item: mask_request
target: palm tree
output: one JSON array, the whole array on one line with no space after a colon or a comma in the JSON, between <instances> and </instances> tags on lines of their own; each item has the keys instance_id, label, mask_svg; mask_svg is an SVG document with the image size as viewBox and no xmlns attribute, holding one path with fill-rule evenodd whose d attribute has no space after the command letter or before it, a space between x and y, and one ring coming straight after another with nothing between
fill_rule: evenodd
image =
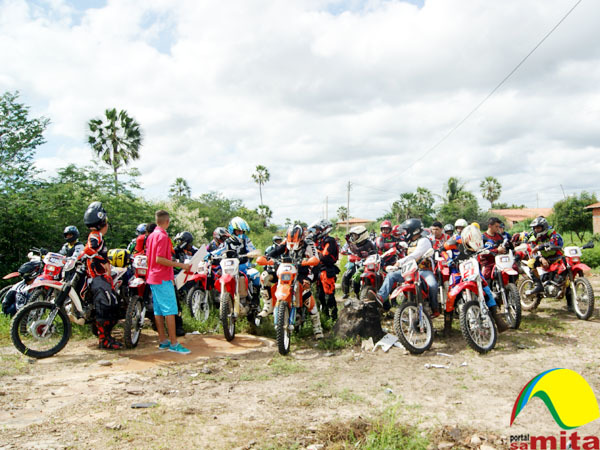
<instances>
[{"instance_id":1,"label":"palm tree","mask_svg":"<svg viewBox=\"0 0 600 450\"><path fill-rule=\"evenodd\" d=\"M253 180L259 185L260 203L261 205L263 204L262 191L262 186L270 180L270 174L268 170L265 166L261 165L256 165L256 172L252 176Z\"/></svg>"},{"instance_id":2,"label":"palm tree","mask_svg":"<svg viewBox=\"0 0 600 450\"><path fill-rule=\"evenodd\" d=\"M263 223L266 228L269 224L269 220L273 218L273 213L269 206L265 205L260 205L256 210L259 216L263 219Z\"/></svg>"},{"instance_id":3,"label":"palm tree","mask_svg":"<svg viewBox=\"0 0 600 450\"><path fill-rule=\"evenodd\" d=\"M460 180L460 178L454 177L450 177L447 181L445 188L445 195L444 199L446 203L451 203L456 200L460 199L463 195L465 191L465 183Z\"/></svg>"},{"instance_id":4,"label":"palm tree","mask_svg":"<svg viewBox=\"0 0 600 450\"><path fill-rule=\"evenodd\" d=\"M142 134L140 129L140 125L123 110L118 113L115 108L105 110L105 118L91 119L88 123L89 130L91 133L88 137L88 142L93 150L102 161L113 168L115 187L115 194L118 194L118 169L127 164L131 161L139 158L139 150L142 144Z\"/></svg>"},{"instance_id":5,"label":"palm tree","mask_svg":"<svg viewBox=\"0 0 600 450\"><path fill-rule=\"evenodd\" d=\"M191 195L191 190L186 180L182 177L178 177L175 181L170 187L169 192L169 197L173 199L189 198Z\"/></svg>"},{"instance_id":6,"label":"palm tree","mask_svg":"<svg viewBox=\"0 0 600 450\"><path fill-rule=\"evenodd\" d=\"M347 207L343 206L340 206L337 210L336 212L338 217L340 221L344 221L348 220L348 211Z\"/></svg>"},{"instance_id":7,"label":"palm tree","mask_svg":"<svg viewBox=\"0 0 600 450\"><path fill-rule=\"evenodd\" d=\"M480 187L483 198L490 202L492 208L494 202L499 199L501 193L502 187L500 183L496 178L492 176L488 176L480 183Z\"/></svg>"}]
</instances>

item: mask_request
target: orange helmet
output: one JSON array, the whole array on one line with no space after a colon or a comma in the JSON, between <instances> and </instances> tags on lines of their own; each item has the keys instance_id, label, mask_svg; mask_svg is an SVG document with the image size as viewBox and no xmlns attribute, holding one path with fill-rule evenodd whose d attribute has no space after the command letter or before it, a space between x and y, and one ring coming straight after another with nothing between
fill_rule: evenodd
<instances>
[{"instance_id":1,"label":"orange helmet","mask_svg":"<svg viewBox=\"0 0 600 450\"><path fill-rule=\"evenodd\" d=\"M286 242L287 249L290 251L295 251L299 249L304 239L304 231L301 225L296 224L288 228Z\"/></svg>"}]
</instances>

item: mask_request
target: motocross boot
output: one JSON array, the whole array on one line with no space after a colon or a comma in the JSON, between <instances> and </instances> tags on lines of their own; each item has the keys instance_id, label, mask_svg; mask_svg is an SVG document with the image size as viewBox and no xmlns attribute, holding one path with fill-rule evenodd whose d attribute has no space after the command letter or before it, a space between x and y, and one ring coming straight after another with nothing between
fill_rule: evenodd
<instances>
[{"instance_id":1,"label":"motocross boot","mask_svg":"<svg viewBox=\"0 0 600 450\"><path fill-rule=\"evenodd\" d=\"M264 298L264 305L262 311L257 315L260 317L265 318L269 316L273 311L272 299L270 295L266 295L268 296Z\"/></svg>"},{"instance_id":2,"label":"motocross boot","mask_svg":"<svg viewBox=\"0 0 600 450\"><path fill-rule=\"evenodd\" d=\"M454 311L449 311L451 312L444 311L444 324L443 337L450 337L452 328L452 324L453 316Z\"/></svg>"},{"instance_id":3,"label":"motocross boot","mask_svg":"<svg viewBox=\"0 0 600 450\"><path fill-rule=\"evenodd\" d=\"M313 325L313 331L316 338L317 339L323 339L324 337L321 325L320 316L317 311L316 313L312 313L310 314L312 323Z\"/></svg>"},{"instance_id":4,"label":"motocross boot","mask_svg":"<svg viewBox=\"0 0 600 450\"><path fill-rule=\"evenodd\" d=\"M122 348L122 344L112 338L111 333L112 329L116 323L112 321L108 320L97 320L96 324L98 331L99 345L99 349L118 350Z\"/></svg>"},{"instance_id":5,"label":"motocross boot","mask_svg":"<svg viewBox=\"0 0 600 450\"><path fill-rule=\"evenodd\" d=\"M338 312L337 303L335 298L335 294L329 294L326 296L326 300L328 304L328 305L331 309L331 316L330 316L334 322L337 320L338 316Z\"/></svg>"},{"instance_id":6,"label":"motocross boot","mask_svg":"<svg viewBox=\"0 0 600 450\"><path fill-rule=\"evenodd\" d=\"M493 306L489 308L492 316L495 322L499 333L502 333L508 330L509 328L508 324L506 323L502 317L498 312L498 308L497 306Z\"/></svg>"}]
</instances>

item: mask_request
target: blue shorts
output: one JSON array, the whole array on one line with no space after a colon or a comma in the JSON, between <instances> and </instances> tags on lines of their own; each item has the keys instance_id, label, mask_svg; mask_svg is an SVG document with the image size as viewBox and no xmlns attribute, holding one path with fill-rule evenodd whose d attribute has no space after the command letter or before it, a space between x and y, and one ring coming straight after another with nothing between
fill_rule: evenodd
<instances>
[{"instance_id":1,"label":"blue shorts","mask_svg":"<svg viewBox=\"0 0 600 450\"><path fill-rule=\"evenodd\" d=\"M161 316L174 315L178 314L177 300L175 294L174 286L172 281L163 281L161 285L155 284L149 284L152 292L153 300L154 315Z\"/></svg>"}]
</instances>

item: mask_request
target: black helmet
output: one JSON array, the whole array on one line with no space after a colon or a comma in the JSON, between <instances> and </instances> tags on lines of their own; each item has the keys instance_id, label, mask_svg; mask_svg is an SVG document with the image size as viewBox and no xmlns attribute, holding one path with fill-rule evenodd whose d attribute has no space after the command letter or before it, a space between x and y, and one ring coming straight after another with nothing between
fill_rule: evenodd
<instances>
[{"instance_id":1,"label":"black helmet","mask_svg":"<svg viewBox=\"0 0 600 450\"><path fill-rule=\"evenodd\" d=\"M274 235L272 239L273 244L280 245L283 240L283 237L276 235Z\"/></svg>"},{"instance_id":2,"label":"black helmet","mask_svg":"<svg viewBox=\"0 0 600 450\"><path fill-rule=\"evenodd\" d=\"M43 265L41 261L29 261L20 266L18 270L19 273L23 279L23 280L28 281L34 279L42 273Z\"/></svg>"},{"instance_id":3,"label":"black helmet","mask_svg":"<svg viewBox=\"0 0 600 450\"><path fill-rule=\"evenodd\" d=\"M444 226L444 232L445 232L451 235L453 232L454 234L454 226L452 224L448 224Z\"/></svg>"},{"instance_id":4,"label":"black helmet","mask_svg":"<svg viewBox=\"0 0 600 450\"><path fill-rule=\"evenodd\" d=\"M423 226L421 220L414 218L410 218L412 219L408 219L401 224L401 228L407 231L405 236L406 240L410 241L412 237L416 235L421 234L423 230Z\"/></svg>"},{"instance_id":5,"label":"black helmet","mask_svg":"<svg viewBox=\"0 0 600 450\"><path fill-rule=\"evenodd\" d=\"M89 228L102 228L107 222L107 213L103 207L101 202L97 201L90 204L84 214L84 224Z\"/></svg>"},{"instance_id":6,"label":"black helmet","mask_svg":"<svg viewBox=\"0 0 600 450\"><path fill-rule=\"evenodd\" d=\"M66 227L63 232L63 235L66 241L71 244L75 242L76 242L80 235L78 230L77 227L71 225ZM70 233L71 237L67 237Z\"/></svg>"},{"instance_id":7,"label":"black helmet","mask_svg":"<svg viewBox=\"0 0 600 450\"><path fill-rule=\"evenodd\" d=\"M328 235L334 225L328 220L324 219L319 219L311 224L308 228L309 233L317 239L320 239Z\"/></svg>"},{"instance_id":8,"label":"black helmet","mask_svg":"<svg viewBox=\"0 0 600 450\"><path fill-rule=\"evenodd\" d=\"M222 227L217 227L213 232L213 238L217 241L221 243L225 241L229 236L230 238L230 234L226 228Z\"/></svg>"},{"instance_id":9,"label":"black helmet","mask_svg":"<svg viewBox=\"0 0 600 450\"><path fill-rule=\"evenodd\" d=\"M192 233L187 231L185 231L178 233L175 237L175 241L179 242L181 247L185 247L192 244L194 240Z\"/></svg>"},{"instance_id":10,"label":"black helmet","mask_svg":"<svg viewBox=\"0 0 600 450\"><path fill-rule=\"evenodd\" d=\"M544 236L549 232L550 226L547 220L542 216L538 217L532 221L530 225L536 236L536 238L540 238ZM534 227L542 226L542 231L538 233L535 233Z\"/></svg>"}]
</instances>

